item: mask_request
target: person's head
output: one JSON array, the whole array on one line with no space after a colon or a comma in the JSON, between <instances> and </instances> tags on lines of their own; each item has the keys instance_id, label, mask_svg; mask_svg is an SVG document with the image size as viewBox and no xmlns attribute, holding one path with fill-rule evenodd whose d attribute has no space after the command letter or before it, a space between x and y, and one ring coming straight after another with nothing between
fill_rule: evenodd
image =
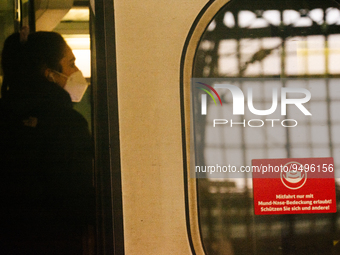
<instances>
[{"instance_id":1,"label":"person's head","mask_svg":"<svg viewBox=\"0 0 340 255\"><path fill-rule=\"evenodd\" d=\"M75 58L70 48L60 34L53 32L41 32L30 33L27 37L23 39L19 32L8 37L5 42L2 54L2 66L4 77L4 87L1 92L3 93L12 86L22 87L24 82L29 81L46 80L57 84L62 87L64 87L69 76L78 70L75 64Z\"/></svg>"},{"instance_id":2,"label":"person's head","mask_svg":"<svg viewBox=\"0 0 340 255\"><path fill-rule=\"evenodd\" d=\"M79 70L75 64L75 58L72 51L60 34L53 32L37 32L29 35L25 44L25 49L27 56L27 61L29 68L31 74L36 77L41 77L46 79L57 84L62 87L64 87L66 83L68 77L73 73Z\"/></svg>"}]
</instances>

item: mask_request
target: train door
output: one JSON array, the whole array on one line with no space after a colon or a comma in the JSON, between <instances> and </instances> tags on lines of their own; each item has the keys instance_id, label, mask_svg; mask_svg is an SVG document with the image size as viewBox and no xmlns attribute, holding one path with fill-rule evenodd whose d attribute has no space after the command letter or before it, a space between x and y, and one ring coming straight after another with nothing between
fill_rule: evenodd
<instances>
[{"instance_id":1,"label":"train door","mask_svg":"<svg viewBox=\"0 0 340 255\"><path fill-rule=\"evenodd\" d=\"M82 114L88 122L92 133L95 150L94 169L94 183L97 193L97 229L92 229L87 253L92 254L124 254L124 245L122 227L121 195L120 180L119 147L117 111L117 97L114 92L116 86L115 79L115 74L110 71L114 69L115 58L114 45L114 37L113 8L112 1L94 1L82 0L78 1L68 0L59 1L29 0L7 0L0 3L0 42L1 48L4 41L10 34L20 31L21 26L29 26L30 32L39 31L54 31L60 33L71 48L76 58L76 64L83 74L90 85L80 102L74 102L74 108Z\"/></svg>"}]
</instances>

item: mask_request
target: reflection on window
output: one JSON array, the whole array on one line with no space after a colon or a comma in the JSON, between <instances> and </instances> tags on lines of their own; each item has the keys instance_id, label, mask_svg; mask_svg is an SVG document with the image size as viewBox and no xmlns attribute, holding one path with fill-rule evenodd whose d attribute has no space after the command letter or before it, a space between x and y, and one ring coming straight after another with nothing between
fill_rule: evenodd
<instances>
[{"instance_id":1,"label":"reflection on window","mask_svg":"<svg viewBox=\"0 0 340 255\"><path fill-rule=\"evenodd\" d=\"M244 119L255 119L249 112L245 112L245 116L231 116L232 99L230 93L220 94L223 102L223 107L213 108L213 101L208 107L208 112L203 123L197 127L201 136L196 142L197 165L233 165L237 167L251 165L251 159L272 158L334 157L335 169L340 169L340 11L337 6L323 3L309 8L296 2L296 6L287 6L279 8L284 1L277 1L277 7L264 5L254 11L252 5L244 9L244 4L227 6L218 13L203 35L200 45L197 51L193 76L205 78L262 78L251 81L235 80L235 84L243 89L252 86L254 94L254 106L259 109L269 109L272 102L271 91L273 87L291 86L307 88L312 94L313 100L305 105L313 114L313 119L305 117L300 111L293 108L288 109L287 118L299 119L299 125L291 129L267 126L260 129L239 127L235 128L215 129L211 126L212 120L224 116L240 122ZM340 219L328 214L308 215L254 216L253 207L251 174L245 174L243 179L229 179L227 174L221 174L220 179L198 179L201 230L207 254L228 254L232 255L253 254L330 254L331 246L326 241L335 239L340 233ZM270 118L281 119L279 108ZM336 172L336 177L340 178L340 172ZM297 247L294 251L290 250L292 246ZM305 245L295 243L304 241Z\"/></svg>"}]
</instances>

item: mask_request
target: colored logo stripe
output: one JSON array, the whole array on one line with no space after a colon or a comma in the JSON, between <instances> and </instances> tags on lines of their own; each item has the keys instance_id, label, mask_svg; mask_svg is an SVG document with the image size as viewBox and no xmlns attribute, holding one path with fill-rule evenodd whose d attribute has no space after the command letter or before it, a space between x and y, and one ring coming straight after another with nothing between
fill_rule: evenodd
<instances>
[{"instance_id":1,"label":"colored logo stripe","mask_svg":"<svg viewBox=\"0 0 340 255\"><path fill-rule=\"evenodd\" d=\"M207 84L199 82L196 82L203 85L207 87L213 91L215 93L219 100L222 107L222 102L220 97L216 90L211 86Z\"/></svg>"},{"instance_id":2,"label":"colored logo stripe","mask_svg":"<svg viewBox=\"0 0 340 255\"><path fill-rule=\"evenodd\" d=\"M216 106L216 103L217 105L216 101L213 96L208 90L198 87L196 87L204 91L208 94L210 95L213 100Z\"/></svg>"}]
</instances>

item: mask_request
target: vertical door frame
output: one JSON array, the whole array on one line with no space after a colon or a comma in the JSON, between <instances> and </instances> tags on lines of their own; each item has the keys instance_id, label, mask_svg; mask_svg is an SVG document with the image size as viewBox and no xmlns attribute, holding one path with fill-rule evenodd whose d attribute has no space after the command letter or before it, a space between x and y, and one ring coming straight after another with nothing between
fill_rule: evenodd
<instances>
[{"instance_id":1,"label":"vertical door frame","mask_svg":"<svg viewBox=\"0 0 340 255\"><path fill-rule=\"evenodd\" d=\"M120 148L119 127L117 83L116 57L114 7L113 0L96 0L91 2L90 22L92 66L93 118L93 133L95 149L95 159L94 163L97 206L97 254L109 254L120 255L124 254L124 238L122 197L121 174Z\"/></svg>"}]
</instances>

